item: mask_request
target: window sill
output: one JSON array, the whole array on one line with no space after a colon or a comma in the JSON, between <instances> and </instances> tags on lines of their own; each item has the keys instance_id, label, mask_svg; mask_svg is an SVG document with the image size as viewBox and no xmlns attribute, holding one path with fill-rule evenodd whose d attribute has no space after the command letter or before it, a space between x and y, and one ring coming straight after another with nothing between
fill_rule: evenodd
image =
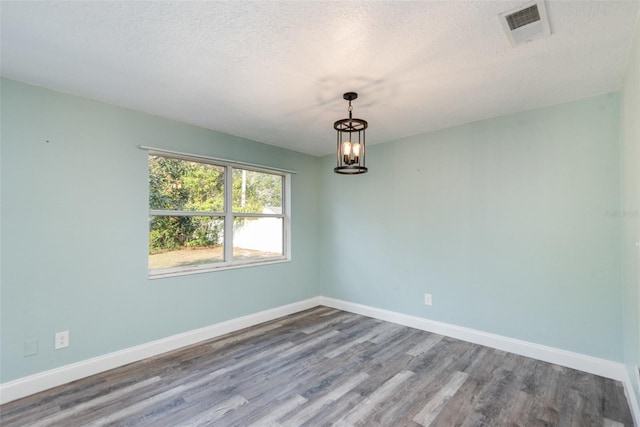
<instances>
[{"instance_id":1,"label":"window sill","mask_svg":"<svg viewBox=\"0 0 640 427\"><path fill-rule=\"evenodd\" d=\"M157 279L180 276L213 272L227 270L261 266L290 262L291 259L284 257L280 258L274 258L266 260L229 264L215 265L217 264L208 264L204 265L179 268L172 268L153 270L156 272L149 272L148 279L152 280Z\"/></svg>"}]
</instances>

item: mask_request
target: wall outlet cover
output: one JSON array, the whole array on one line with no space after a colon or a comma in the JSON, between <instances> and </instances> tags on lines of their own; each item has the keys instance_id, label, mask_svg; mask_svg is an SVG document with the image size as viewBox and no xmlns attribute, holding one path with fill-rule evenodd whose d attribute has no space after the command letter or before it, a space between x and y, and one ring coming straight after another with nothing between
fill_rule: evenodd
<instances>
[{"instance_id":1,"label":"wall outlet cover","mask_svg":"<svg viewBox=\"0 0 640 427\"><path fill-rule=\"evenodd\" d=\"M432 304L432 295L430 294L424 294L424 299L425 305L427 305L431 306Z\"/></svg>"},{"instance_id":2,"label":"wall outlet cover","mask_svg":"<svg viewBox=\"0 0 640 427\"><path fill-rule=\"evenodd\" d=\"M59 332L55 334L55 347L54 345L55 350L65 348L69 346L69 331L62 331L64 332Z\"/></svg>"}]
</instances>

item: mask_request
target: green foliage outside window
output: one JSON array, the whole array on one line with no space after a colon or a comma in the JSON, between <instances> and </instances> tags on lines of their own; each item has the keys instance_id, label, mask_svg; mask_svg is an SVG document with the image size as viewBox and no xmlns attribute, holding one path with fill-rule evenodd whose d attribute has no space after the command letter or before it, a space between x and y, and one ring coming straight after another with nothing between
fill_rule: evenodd
<instances>
[{"instance_id":1,"label":"green foliage outside window","mask_svg":"<svg viewBox=\"0 0 640 427\"><path fill-rule=\"evenodd\" d=\"M151 210L166 210L221 214L217 216L154 215L150 217L149 254L191 247L208 247L222 245L224 222L223 214L225 209L224 185L225 167L159 156L149 156L149 202ZM237 213L263 213L266 207L276 211L282 209L282 188L283 176L234 168L232 187L233 211ZM242 221L252 220L245 217Z\"/></svg>"},{"instance_id":2,"label":"green foliage outside window","mask_svg":"<svg viewBox=\"0 0 640 427\"><path fill-rule=\"evenodd\" d=\"M249 171L240 169L233 169L233 212L238 213L263 213L265 208L270 208L278 210L282 208L282 176L253 171Z\"/></svg>"}]
</instances>

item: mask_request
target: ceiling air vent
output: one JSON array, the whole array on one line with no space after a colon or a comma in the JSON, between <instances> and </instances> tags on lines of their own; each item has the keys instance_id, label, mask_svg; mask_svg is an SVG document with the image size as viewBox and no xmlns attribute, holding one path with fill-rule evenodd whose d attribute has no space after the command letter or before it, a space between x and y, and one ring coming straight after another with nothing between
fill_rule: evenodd
<instances>
[{"instance_id":1,"label":"ceiling air vent","mask_svg":"<svg viewBox=\"0 0 640 427\"><path fill-rule=\"evenodd\" d=\"M549 36L551 33L546 11L545 5L543 1L533 1L499 15L502 26L509 40L513 46L539 38Z\"/></svg>"}]
</instances>

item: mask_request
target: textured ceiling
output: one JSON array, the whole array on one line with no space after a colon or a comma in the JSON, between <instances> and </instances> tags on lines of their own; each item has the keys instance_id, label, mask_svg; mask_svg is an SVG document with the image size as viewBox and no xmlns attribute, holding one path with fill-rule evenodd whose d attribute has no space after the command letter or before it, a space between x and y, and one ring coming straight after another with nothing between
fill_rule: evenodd
<instances>
[{"instance_id":1,"label":"textured ceiling","mask_svg":"<svg viewBox=\"0 0 640 427\"><path fill-rule=\"evenodd\" d=\"M188 2L1 2L1 73L5 77L138 110L311 154L325 155L335 148L333 122L347 115L347 103L342 98L343 92L356 91L361 95L354 103L354 116L369 120L368 143L378 143L464 123L618 90L626 64L639 8L639 1L546 1L552 36L512 48L499 24L498 15L526 2L487 1L305 2L260 1Z\"/></svg>"}]
</instances>

